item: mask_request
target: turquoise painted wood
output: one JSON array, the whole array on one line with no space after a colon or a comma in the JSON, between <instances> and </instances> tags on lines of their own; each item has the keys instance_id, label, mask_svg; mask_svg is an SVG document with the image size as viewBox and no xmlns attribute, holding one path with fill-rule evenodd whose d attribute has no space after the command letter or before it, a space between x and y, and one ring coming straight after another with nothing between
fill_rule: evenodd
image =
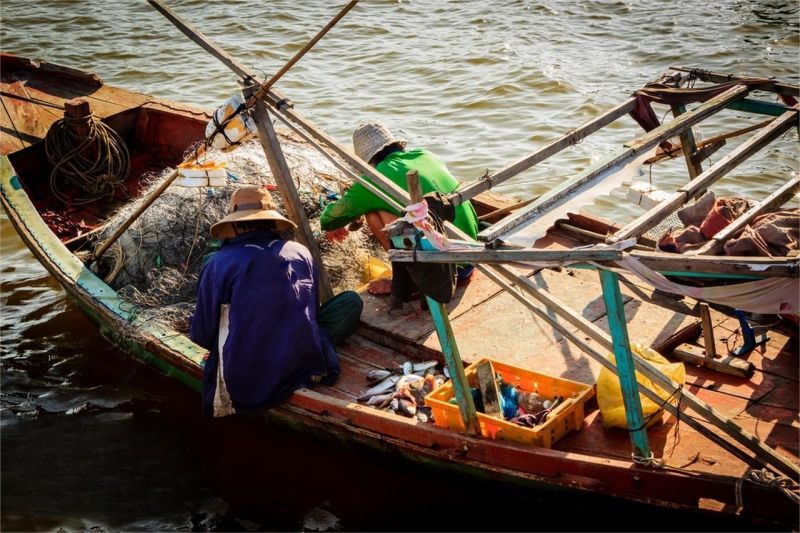
<instances>
[{"instance_id":1,"label":"turquoise painted wood","mask_svg":"<svg viewBox=\"0 0 800 533\"><path fill-rule=\"evenodd\" d=\"M657 270L655 271L665 276L673 276L690 277L712 279L752 280L766 279L766 277L743 274L717 273L711 273L692 271L681 271ZM600 270L596 265L585 263L576 263L568 265L570 269L595 270Z\"/></svg>"},{"instance_id":2,"label":"turquoise painted wood","mask_svg":"<svg viewBox=\"0 0 800 533\"><path fill-rule=\"evenodd\" d=\"M617 369L634 456L648 459L651 455L649 447L639 392L634 368L633 357L631 352L619 283L619 278L617 274L608 270L599 269L604 301L606 306L608 322L612 337Z\"/></svg>"},{"instance_id":3,"label":"turquoise painted wood","mask_svg":"<svg viewBox=\"0 0 800 533\"><path fill-rule=\"evenodd\" d=\"M744 99L733 102L727 106L727 108L752 113L778 117L790 109L790 108L781 104L745 98Z\"/></svg>"},{"instance_id":4,"label":"turquoise painted wood","mask_svg":"<svg viewBox=\"0 0 800 533\"><path fill-rule=\"evenodd\" d=\"M449 370L454 392L467 433L474 436L480 436L480 428L475 407L456 342L449 319L448 312L446 306L430 298L426 297L429 308L432 316L446 364Z\"/></svg>"}]
</instances>

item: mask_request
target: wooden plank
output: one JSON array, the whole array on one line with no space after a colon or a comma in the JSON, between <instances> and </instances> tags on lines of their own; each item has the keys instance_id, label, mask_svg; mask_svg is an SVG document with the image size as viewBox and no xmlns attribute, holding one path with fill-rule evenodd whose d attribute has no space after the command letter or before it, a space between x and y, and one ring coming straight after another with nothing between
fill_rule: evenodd
<instances>
[{"instance_id":1,"label":"wooden plank","mask_svg":"<svg viewBox=\"0 0 800 533\"><path fill-rule=\"evenodd\" d=\"M373 295L365 291L361 295L364 305L365 312L362 316L362 322L383 331L389 331L407 340L414 342L423 342L435 331L428 312L421 309L414 299L410 302L412 309L405 314L392 311L387 295ZM452 320L498 294L501 290L481 272L475 272L469 284L463 287L457 287L454 298L447 304L448 314Z\"/></svg>"},{"instance_id":2,"label":"wooden plank","mask_svg":"<svg viewBox=\"0 0 800 533\"><path fill-rule=\"evenodd\" d=\"M787 106L773 102L769 102L746 98L732 103L728 107L728 109L775 117L779 116L791 108Z\"/></svg>"},{"instance_id":3,"label":"wooden plank","mask_svg":"<svg viewBox=\"0 0 800 533\"><path fill-rule=\"evenodd\" d=\"M800 175L794 177L763 200L755 205L725 228L718 233L704 245L698 249L690 252L690 255L712 255L721 250L725 242L734 235L741 230L754 219L762 214L772 211L781 206L794 197L800 188Z\"/></svg>"},{"instance_id":4,"label":"wooden plank","mask_svg":"<svg viewBox=\"0 0 800 533\"><path fill-rule=\"evenodd\" d=\"M480 392L483 403L485 414L502 418L502 410L500 404L500 394L491 361L486 361L476 367L476 373Z\"/></svg>"},{"instance_id":5,"label":"wooden plank","mask_svg":"<svg viewBox=\"0 0 800 533\"><path fill-rule=\"evenodd\" d=\"M449 198L454 205L458 205L526 170L569 147L577 144L591 134L631 112L635 108L636 98L632 97L622 102L610 110L561 136L540 149L490 175L485 176L450 195Z\"/></svg>"},{"instance_id":6,"label":"wooden plank","mask_svg":"<svg viewBox=\"0 0 800 533\"><path fill-rule=\"evenodd\" d=\"M607 242L613 243L641 235L655 226L673 211L692 199L701 196L709 186L726 174L732 169L788 130L797 123L798 113L797 109L792 109L761 130L724 157L717 163L691 181L651 210L645 213L613 235Z\"/></svg>"},{"instance_id":7,"label":"wooden plank","mask_svg":"<svg viewBox=\"0 0 800 533\"><path fill-rule=\"evenodd\" d=\"M403 362L410 358L386 347L372 341L359 334L356 334L349 337L337 346L337 351L345 353L353 358L374 366L377 368L395 368L401 371Z\"/></svg>"},{"instance_id":8,"label":"wooden plank","mask_svg":"<svg viewBox=\"0 0 800 533\"><path fill-rule=\"evenodd\" d=\"M688 128L679 134L681 146L686 162L688 171L690 178L694 178L702 172L702 167L699 160L695 157L698 148L691 128ZM686 112L686 105L673 105L672 110L673 116L676 118Z\"/></svg>"},{"instance_id":9,"label":"wooden plank","mask_svg":"<svg viewBox=\"0 0 800 533\"><path fill-rule=\"evenodd\" d=\"M525 206L533 202L536 198L532 198L527 200L518 202L517 203L500 208L478 217L478 221L487 221L498 220L502 216L514 211L515 210Z\"/></svg>"},{"instance_id":10,"label":"wooden plank","mask_svg":"<svg viewBox=\"0 0 800 533\"><path fill-rule=\"evenodd\" d=\"M44 138L52 122L61 117L60 112L51 119L42 116L42 105L31 101L23 84L19 81L11 83L3 82L0 86L3 90L1 99L4 118L0 124L2 128L2 154L7 154L30 145Z\"/></svg>"},{"instance_id":11,"label":"wooden plank","mask_svg":"<svg viewBox=\"0 0 800 533\"><path fill-rule=\"evenodd\" d=\"M259 139L265 154L273 176L283 199L284 206L291 221L297 225L298 230L297 237L310 251L317 269L319 278L319 296L321 302L325 302L333 296L329 278L318 246L308 219L302 206L300 198L277 136L264 103L259 99L254 106L253 118L257 126ZM249 98L250 94L245 93L245 99Z\"/></svg>"},{"instance_id":12,"label":"wooden plank","mask_svg":"<svg viewBox=\"0 0 800 533\"><path fill-rule=\"evenodd\" d=\"M557 207L570 196L590 188L609 170L622 166L653 147L699 122L723 108L729 103L745 96L749 90L743 86L736 86L709 100L695 109L682 115L670 122L662 125L624 145L623 149L615 153L597 165L577 175L559 187L544 194L536 201L522 210L507 217L479 234L479 240L490 241L526 222Z\"/></svg>"},{"instance_id":13,"label":"wooden plank","mask_svg":"<svg viewBox=\"0 0 800 533\"><path fill-rule=\"evenodd\" d=\"M630 256L635 258L651 269L664 273L675 275L686 275L697 274L703 277L735 277L739 276L756 278L783 277L798 277L800 266L800 259L790 258L770 258L739 256L688 256L658 252L652 252L636 250L630 252Z\"/></svg>"},{"instance_id":14,"label":"wooden plank","mask_svg":"<svg viewBox=\"0 0 800 533\"><path fill-rule=\"evenodd\" d=\"M535 262L537 261L561 263L566 264L571 263L597 261L611 261L621 259L623 254L619 251L611 249L601 250L588 249L584 250L554 250L534 249L490 250L420 251L392 249L389 253L390 260L400 262L460 263L462 262L471 263Z\"/></svg>"},{"instance_id":15,"label":"wooden plank","mask_svg":"<svg viewBox=\"0 0 800 533\"><path fill-rule=\"evenodd\" d=\"M671 358L678 359L685 362L704 367L719 372L741 377L748 377L754 373L754 366L750 363L739 358L731 356L710 357L704 349L689 344L685 344L676 348L671 354Z\"/></svg>"},{"instance_id":16,"label":"wooden plank","mask_svg":"<svg viewBox=\"0 0 800 533\"><path fill-rule=\"evenodd\" d=\"M799 277L800 259L778 259L740 256L685 256L673 254L635 250L629 253L651 269L673 275L682 273L688 276L695 274L704 277L739 277L743 279L765 277ZM578 264L592 261L615 266L614 262L622 258L622 252L615 250L574 249L560 250L532 249L503 249L499 250L474 250L445 252L428 251L391 250L389 254L392 261L441 263L464 262L479 264L506 263L526 263Z\"/></svg>"},{"instance_id":17,"label":"wooden plank","mask_svg":"<svg viewBox=\"0 0 800 533\"><path fill-rule=\"evenodd\" d=\"M680 66L671 66L670 70L689 73L694 72L698 78L704 81L712 83L724 83L737 80L760 79L758 76L736 75ZM791 96L800 97L800 86L798 85L785 83L775 80L770 83L758 87L758 90Z\"/></svg>"}]
</instances>

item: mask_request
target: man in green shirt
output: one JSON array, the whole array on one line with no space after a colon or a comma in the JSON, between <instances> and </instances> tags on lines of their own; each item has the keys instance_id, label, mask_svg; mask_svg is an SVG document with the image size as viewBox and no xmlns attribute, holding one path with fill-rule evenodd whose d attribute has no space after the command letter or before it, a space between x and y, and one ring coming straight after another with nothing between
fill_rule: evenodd
<instances>
[{"instance_id":1,"label":"man in green shirt","mask_svg":"<svg viewBox=\"0 0 800 533\"><path fill-rule=\"evenodd\" d=\"M423 149L404 150L408 141L394 136L382 123L366 123L358 126L353 134L353 144L356 155L373 166L381 173L403 189L407 190L406 174L413 169L418 172L423 194L437 191L443 194L453 193L459 184L438 157ZM370 229L383 248L388 250L390 246L389 238L383 230L385 226L399 217L400 213L360 184L356 182L340 199L328 205L320 217L321 227L331 241L346 238L347 230L343 227L363 215ZM478 225L476 212L470 202L465 202L455 208L456 214L454 224L472 238L476 238ZM389 293L390 287L371 286L371 293ZM471 269L462 268L459 277L466 280L471 273Z\"/></svg>"}]
</instances>

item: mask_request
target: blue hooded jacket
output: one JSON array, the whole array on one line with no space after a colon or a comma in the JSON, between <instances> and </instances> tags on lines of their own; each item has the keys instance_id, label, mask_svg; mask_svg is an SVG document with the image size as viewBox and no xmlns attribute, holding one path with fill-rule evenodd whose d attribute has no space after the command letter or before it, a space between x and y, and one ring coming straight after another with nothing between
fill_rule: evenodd
<instances>
[{"instance_id":1,"label":"blue hooded jacket","mask_svg":"<svg viewBox=\"0 0 800 533\"><path fill-rule=\"evenodd\" d=\"M203 269L198 287L197 304L190 326L190 339L210 352L203 372L203 400L205 413L220 417L241 410L249 410L272 406L282 402L296 389L309 386L316 382L333 383L340 372L337 355L326 334L317 324L317 312L319 308L317 275L310 252L301 244L281 238L270 232L253 232L227 240L221 249L213 255Z\"/></svg>"}]
</instances>

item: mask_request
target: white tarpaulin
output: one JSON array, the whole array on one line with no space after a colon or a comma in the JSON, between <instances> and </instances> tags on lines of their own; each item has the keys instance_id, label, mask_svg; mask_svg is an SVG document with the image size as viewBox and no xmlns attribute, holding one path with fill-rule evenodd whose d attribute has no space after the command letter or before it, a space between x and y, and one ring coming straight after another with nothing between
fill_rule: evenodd
<instances>
[{"instance_id":1,"label":"white tarpaulin","mask_svg":"<svg viewBox=\"0 0 800 533\"><path fill-rule=\"evenodd\" d=\"M610 194L613 190L621 186L626 181L630 181L643 175L643 163L655 154L656 148L654 148L625 164L612 167L594 179L595 185L583 191L578 191L561 200L549 208L547 212L537 215L528 221L504 234L500 235L500 239L505 242L526 247L532 247L538 239L542 238L558 219L566 218L568 212L578 213L583 206L592 205L597 197Z\"/></svg>"}]
</instances>

